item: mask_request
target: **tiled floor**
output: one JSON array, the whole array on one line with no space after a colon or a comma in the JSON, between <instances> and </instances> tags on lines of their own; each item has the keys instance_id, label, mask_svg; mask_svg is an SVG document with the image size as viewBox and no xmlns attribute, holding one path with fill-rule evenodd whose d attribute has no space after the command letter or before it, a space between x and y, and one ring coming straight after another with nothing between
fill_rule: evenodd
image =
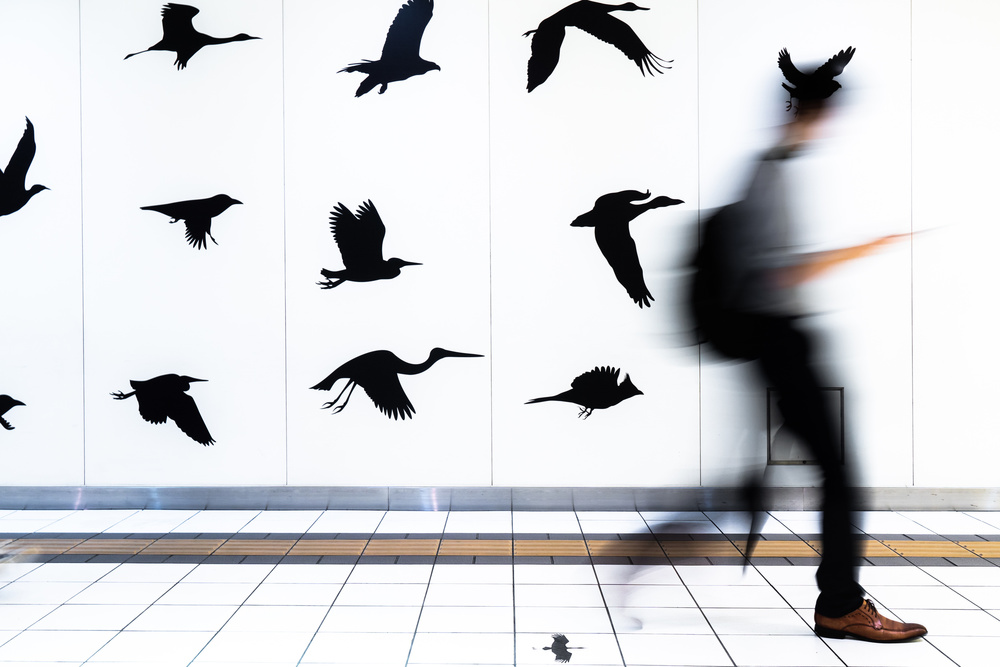
<instances>
[{"instance_id":1,"label":"tiled floor","mask_svg":"<svg viewBox=\"0 0 1000 667\"><path fill-rule=\"evenodd\" d=\"M860 516L866 556L861 581L884 614L925 624L931 632L923 639L894 646L817 638L810 629L819 543L816 512L772 512L751 566L744 570L739 550L746 517L736 513L263 511L0 511L0 542L11 558L0 565L0 665L166 665L283 667L297 665L537 665L558 663L564 649L575 665L660 666L809 666L908 667L1000 665L1000 512L869 512ZM565 635L565 650L552 636Z\"/></svg>"}]
</instances>

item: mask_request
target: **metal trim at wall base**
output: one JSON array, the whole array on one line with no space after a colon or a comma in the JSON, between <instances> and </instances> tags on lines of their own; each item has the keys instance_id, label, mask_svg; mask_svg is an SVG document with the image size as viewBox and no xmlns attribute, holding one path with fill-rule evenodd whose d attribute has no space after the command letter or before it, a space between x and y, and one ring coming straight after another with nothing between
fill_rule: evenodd
<instances>
[{"instance_id":1,"label":"metal trim at wall base","mask_svg":"<svg viewBox=\"0 0 1000 667\"><path fill-rule=\"evenodd\" d=\"M363 487L271 486L198 487L0 486L0 509L52 509L291 510L427 510L617 511L631 510L648 511L718 511L742 509L742 492L738 487L681 487L659 488L600 487ZM973 510L988 511L1000 509L1000 488L953 488L876 487L858 489L860 508L868 510ZM774 510L817 510L821 508L822 489L811 487L781 487L768 489L767 508Z\"/></svg>"}]
</instances>

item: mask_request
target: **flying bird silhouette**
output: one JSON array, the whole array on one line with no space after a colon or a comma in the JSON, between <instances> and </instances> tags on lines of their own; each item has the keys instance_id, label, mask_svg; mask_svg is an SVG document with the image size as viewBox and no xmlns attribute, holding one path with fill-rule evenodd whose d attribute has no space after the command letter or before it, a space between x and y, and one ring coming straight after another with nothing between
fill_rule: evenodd
<instances>
[{"instance_id":1,"label":"flying bird silhouette","mask_svg":"<svg viewBox=\"0 0 1000 667\"><path fill-rule=\"evenodd\" d=\"M582 374L572 381L571 389L556 395L531 399L525 403L530 404L549 401L558 401L578 404L580 408L579 417L588 418L595 409L604 409L615 405L631 397L644 394L632 382L627 373L622 383L618 384L620 370L612 367L596 367L592 370Z\"/></svg>"},{"instance_id":2,"label":"flying bird silhouette","mask_svg":"<svg viewBox=\"0 0 1000 667\"><path fill-rule=\"evenodd\" d=\"M324 289L330 289L346 281L365 282L398 277L403 266L420 264L393 257L387 260L383 259L382 246L385 234L385 226L372 202L368 200L360 206L356 215L339 202L330 216L330 229L340 250L345 269L336 271L321 269L321 273L327 280L316 283Z\"/></svg>"},{"instance_id":3,"label":"flying bird silhouette","mask_svg":"<svg viewBox=\"0 0 1000 667\"><path fill-rule=\"evenodd\" d=\"M806 74L798 70L792 62L788 50L783 48L779 53L778 66L789 83L782 83L782 87L789 93L789 100L785 110L792 109L792 99L805 100L815 100L828 98L835 92L843 86L833 78L842 73L857 49L850 47L841 51L811 73Z\"/></svg>"},{"instance_id":4,"label":"flying bird silhouette","mask_svg":"<svg viewBox=\"0 0 1000 667\"><path fill-rule=\"evenodd\" d=\"M7 165L6 170L0 173L0 216L11 214L23 208L34 195L49 188L36 184L29 189L25 189L26 174L33 160L36 149L33 126L30 120L26 118L26 127Z\"/></svg>"},{"instance_id":5,"label":"flying bird silhouette","mask_svg":"<svg viewBox=\"0 0 1000 667\"><path fill-rule=\"evenodd\" d=\"M14 430L14 428L3 416L12 408L16 406L24 406L24 403L7 395L0 395L0 426L7 430Z\"/></svg>"},{"instance_id":6,"label":"flying bird silhouette","mask_svg":"<svg viewBox=\"0 0 1000 667\"><path fill-rule=\"evenodd\" d=\"M572 222L571 226L595 228L595 237L599 248L613 270L617 279L640 308L648 306L653 299L644 281L643 271L639 260L635 243L630 235L629 222L648 210L684 203L684 201L661 196L640 204L633 203L650 197L650 191L643 193L632 189L603 195L597 199L592 210L579 216Z\"/></svg>"},{"instance_id":7,"label":"flying bird silhouette","mask_svg":"<svg viewBox=\"0 0 1000 667\"><path fill-rule=\"evenodd\" d=\"M111 394L118 401L136 395L140 414L148 423L159 424L165 423L168 418L174 421L181 431L200 444L207 446L215 442L209 432L193 398L185 393L193 382L202 382L206 380L172 374L167 374L143 381L129 381L133 391L126 394L119 391Z\"/></svg>"},{"instance_id":8,"label":"flying bird silhouette","mask_svg":"<svg viewBox=\"0 0 1000 667\"><path fill-rule=\"evenodd\" d=\"M178 70L186 68L188 61L204 46L223 44L233 42L260 39L243 33L224 38L213 37L199 32L192 26L192 20L200 11L195 7L174 3L168 3L161 9L163 34L161 40L146 50L126 55L125 59L150 51L171 51L176 53L175 64Z\"/></svg>"},{"instance_id":9,"label":"flying bird silhouette","mask_svg":"<svg viewBox=\"0 0 1000 667\"><path fill-rule=\"evenodd\" d=\"M569 26L575 27L618 49L638 66L643 75L663 72L661 68L670 69L667 62L657 57L644 45L629 25L611 15L611 11L626 11L649 10L630 2L618 5L612 5L586 0L581 0L566 7L542 21L536 29L525 32L523 36L534 34L531 43L531 54L528 64L528 92L532 91L547 80L559 62L561 46L565 36L565 28Z\"/></svg>"},{"instance_id":10,"label":"flying bird silhouette","mask_svg":"<svg viewBox=\"0 0 1000 667\"><path fill-rule=\"evenodd\" d=\"M388 417L395 419L405 419L412 416L415 411L399 381L399 375L414 375L424 372L440 359L448 357L482 357L478 354L456 352L440 348L433 348L424 362L417 364L406 363L390 351L380 350L365 353L341 365L312 389L329 391L342 378L348 382L334 400L323 405L322 409L333 408L334 415L344 410L355 388L360 385L378 409Z\"/></svg>"},{"instance_id":11,"label":"flying bird silhouette","mask_svg":"<svg viewBox=\"0 0 1000 667\"><path fill-rule=\"evenodd\" d=\"M151 210L169 216L171 224L183 219L186 230L185 234L189 244L196 248L203 249L207 248L206 236L211 239L214 244L219 245L210 232L212 219L224 212L232 205L243 203L224 194L219 194L210 198L195 200L189 200L159 205L140 207L140 210Z\"/></svg>"},{"instance_id":12,"label":"flying bird silhouette","mask_svg":"<svg viewBox=\"0 0 1000 667\"><path fill-rule=\"evenodd\" d=\"M437 64L420 58L419 51L422 38L433 12L433 0L409 0L399 10L387 33L380 60L364 60L360 63L353 63L338 72L361 72L368 75L361 83L356 92L356 97L362 96L380 84L379 94L385 93L389 83L399 81L434 70L441 70Z\"/></svg>"},{"instance_id":13,"label":"flying bird silhouette","mask_svg":"<svg viewBox=\"0 0 1000 667\"><path fill-rule=\"evenodd\" d=\"M551 646L545 647L541 650L551 650L554 655L556 663L569 663L572 656L568 649L581 649L586 647L569 647L567 637L560 633L552 634L553 641Z\"/></svg>"}]
</instances>

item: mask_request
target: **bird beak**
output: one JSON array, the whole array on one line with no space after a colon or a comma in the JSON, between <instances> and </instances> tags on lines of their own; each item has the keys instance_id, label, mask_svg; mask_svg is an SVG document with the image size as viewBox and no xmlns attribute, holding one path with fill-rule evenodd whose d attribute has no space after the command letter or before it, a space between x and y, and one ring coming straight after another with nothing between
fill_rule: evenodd
<instances>
[{"instance_id":1,"label":"bird beak","mask_svg":"<svg viewBox=\"0 0 1000 667\"><path fill-rule=\"evenodd\" d=\"M193 378L188 378L188 381L191 382L204 382L208 380Z\"/></svg>"},{"instance_id":2,"label":"bird beak","mask_svg":"<svg viewBox=\"0 0 1000 667\"><path fill-rule=\"evenodd\" d=\"M242 202L234 199L232 202L232 204L238 204L242 205L244 203Z\"/></svg>"},{"instance_id":3,"label":"bird beak","mask_svg":"<svg viewBox=\"0 0 1000 667\"><path fill-rule=\"evenodd\" d=\"M422 263L412 262L403 260L402 263L402 265L422 265Z\"/></svg>"},{"instance_id":4,"label":"bird beak","mask_svg":"<svg viewBox=\"0 0 1000 667\"><path fill-rule=\"evenodd\" d=\"M25 406L26 404L18 400L14 399L13 404L13 405L18 406Z\"/></svg>"},{"instance_id":5,"label":"bird beak","mask_svg":"<svg viewBox=\"0 0 1000 667\"><path fill-rule=\"evenodd\" d=\"M483 357L484 355L479 354L458 352L447 350L445 350L449 356L458 357Z\"/></svg>"}]
</instances>

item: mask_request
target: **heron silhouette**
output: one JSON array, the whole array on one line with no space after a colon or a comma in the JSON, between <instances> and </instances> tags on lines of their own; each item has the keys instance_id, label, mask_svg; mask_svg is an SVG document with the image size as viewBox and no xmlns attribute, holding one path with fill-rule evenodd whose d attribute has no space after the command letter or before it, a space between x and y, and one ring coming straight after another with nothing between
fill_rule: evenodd
<instances>
[{"instance_id":1,"label":"heron silhouette","mask_svg":"<svg viewBox=\"0 0 1000 667\"><path fill-rule=\"evenodd\" d=\"M225 212L231 205L243 203L225 194L219 194L210 198L195 200L188 200L159 205L140 207L140 210L151 210L169 216L171 224L183 219L186 230L186 239L194 248L203 249L207 248L206 237L210 238L214 244L219 245L211 234L211 219Z\"/></svg>"},{"instance_id":2,"label":"heron silhouette","mask_svg":"<svg viewBox=\"0 0 1000 667\"><path fill-rule=\"evenodd\" d=\"M575 27L618 49L638 66L643 75L664 72L659 68L670 69L667 63L650 52L628 24L611 15L611 11L626 11L649 10L630 2L617 5L582 0L571 4L542 21L536 29L525 32L523 36L533 35L531 43L531 54L528 64L528 80L527 89L529 93L547 80L558 64L566 27Z\"/></svg>"},{"instance_id":3,"label":"heron silhouette","mask_svg":"<svg viewBox=\"0 0 1000 667\"><path fill-rule=\"evenodd\" d=\"M650 191L644 193L634 190L626 190L604 195L597 199L592 210L577 217L570 225L577 227L594 227L597 244L621 284L639 307L649 306L653 298L646 286L635 243L630 234L629 223L647 210L685 203L681 200L660 196L640 204L633 203L649 198Z\"/></svg>"},{"instance_id":4,"label":"heron silhouette","mask_svg":"<svg viewBox=\"0 0 1000 667\"><path fill-rule=\"evenodd\" d=\"M36 184L29 189L25 189L26 174L33 160L36 149L33 124L26 118L26 127L7 165L6 170L0 173L0 216L11 214L23 208L34 195L49 188Z\"/></svg>"},{"instance_id":5,"label":"heron silhouette","mask_svg":"<svg viewBox=\"0 0 1000 667\"><path fill-rule=\"evenodd\" d=\"M441 359L449 357L480 357L484 355L451 351L436 347L431 350L426 360L419 364L407 363L388 350L379 350L365 353L341 365L312 389L329 391L342 378L348 382L334 400L323 404L322 409L332 408L333 414L339 413L347 404L355 388L360 385L378 409L388 417L395 419L405 419L412 416L415 410L400 383L398 375L414 375L424 372Z\"/></svg>"},{"instance_id":6,"label":"heron silhouette","mask_svg":"<svg viewBox=\"0 0 1000 667\"><path fill-rule=\"evenodd\" d=\"M543 650L550 650L554 655L556 663L569 663L572 656L568 649L578 650L586 647L569 647L567 637L560 633L552 634L553 641L551 646L543 647Z\"/></svg>"},{"instance_id":7,"label":"heron silhouette","mask_svg":"<svg viewBox=\"0 0 1000 667\"><path fill-rule=\"evenodd\" d=\"M588 418L595 409L603 409L614 406L631 397L644 394L632 382L627 373L620 385L617 381L621 370L610 367L596 367L592 370L582 374L572 381L571 389L556 395L531 399L525 404L531 404L550 401L559 401L577 404L580 408L579 417Z\"/></svg>"},{"instance_id":8,"label":"heron silhouette","mask_svg":"<svg viewBox=\"0 0 1000 667\"><path fill-rule=\"evenodd\" d=\"M15 427L8 422L3 416L12 408L16 406L24 406L24 403L5 394L0 396L0 426L7 430L14 430Z\"/></svg>"},{"instance_id":9,"label":"heron silhouette","mask_svg":"<svg viewBox=\"0 0 1000 667\"><path fill-rule=\"evenodd\" d=\"M400 81L435 70L441 70L437 64L420 57L419 52L423 34L432 16L433 10L433 0L408 0L399 10L387 33L380 60L364 60L360 63L353 63L338 72L360 72L368 75L361 83L354 96L359 97L380 85L379 94L385 93L389 83Z\"/></svg>"},{"instance_id":10,"label":"heron silhouette","mask_svg":"<svg viewBox=\"0 0 1000 667\"><path fill-rule=\"evenodd\" d=\"M832 57L825 63L808 75L797 69L791 60L788 50L783 48L779 53L778 64L781 71L789 83L782 83L782 87L789 93L789 100L786 106L786 110L790 110L793 105L792 100L826 99L843 86L833 78L842 73L857 49L849 46Z\"/></svg>"},{"instance_id":11,"label":"heron silhouette","mask_svg":"<svg viewBox=\"0 0 1000 667\"><path fill-rule=\"evenodd\" d=\"M168 374L143 381L129 381L133 391L126 394L119 391L110 393L118 401L136 395L140 414L148 423L159 424L165 423L168 418L174 421L181 431L200 444L207 446L215 442L208 430L193 398L186 393L192 383L207 381L187 376Z\"/></svg>"},{"instance_id":12,"label":"heron silhouette","mask_svg":"<svg viewBox=\"0 0 1000 667\"><path fill-rule=\"evenodd\" d=\"M202 47L257 39L244 33L224 38L213 37L199 32L192 26L192 19L201 11L192 6L168 2L161 10L163 35L160 41L147 49L126 55L125 59L150 51L171 51L176 53L175 64L178 70L186 68L188 62Z\"/></svg>"},{"instance_id":13,"label":"heron silhouette","mask_svg":"<svg viewBox=\"0 0 1000 667\"><path fill-rule=\"evenodd\" d=\"M420 265L419 263L407 261L394 257L387 260L383 259L382 247L385 234L385 226L378 212L369 199L360 206L356 216L340 202L334 209L330 218L330 229L340 250L345 269L336 271L321 269L321 273L327 280L316 283L324 289L332 289L345 281L366 282L384 279L391 279L400 275L402 266Z\"/></svg>"}]
</instances>

